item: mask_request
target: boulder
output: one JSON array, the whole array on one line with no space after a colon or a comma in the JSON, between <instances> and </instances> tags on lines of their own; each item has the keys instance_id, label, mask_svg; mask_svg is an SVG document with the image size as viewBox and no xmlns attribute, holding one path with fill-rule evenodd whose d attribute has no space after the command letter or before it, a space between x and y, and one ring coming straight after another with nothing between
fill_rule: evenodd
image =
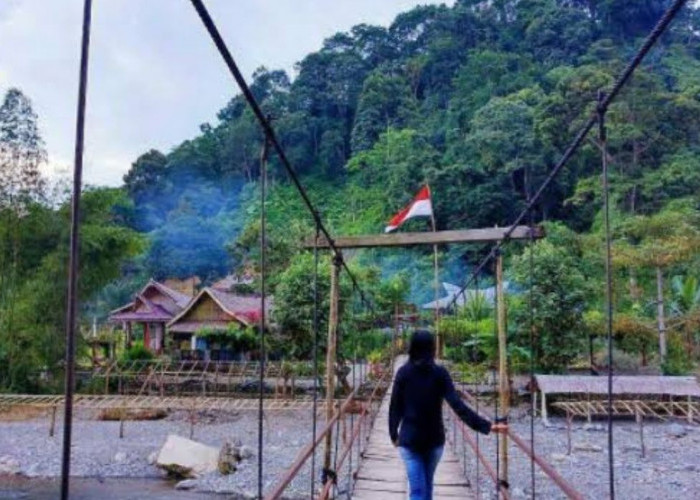
<instances>
[{"instance_id":1,"label":"boulder","mask_svg":"<svg viewBox=\"0 0 700 500\"><path fill-rule=\"evenodd\" d=\"M114 457L114 462L118 464L122 464L126 463L127 459L127 454L124 452L117 452Z\"/></svg>"},{"instance_id":2,"label":"boulder","mask_svg":"<svg viewBox=\"0 0 700 500\"><path fill-rule=\"evenodd\" d=\"M234 445L227 441L222 446L219 452L217 466L218 471L223 475L231 474L237 470L237 465L240 461L239 449Z\"/></svg>"},{"instance_id":3,"label":"boulder","mask_svg":"<svg viewBox=\"0 0 700 500\"><path fill-rule=\"evenodd\" d=\"M187 479L185 480L179 481L175 486L176 491L177 490L191 490L197 487L197 480L191 479Z\"/></svg>"},{"instance_id":4,"label":"boulder","mask_svg":"<svg viewBox=\"0 0 700 500\"><path fill-rule=\"evenodd\" d=\"M21 473L21 469L19 461L9 456L0 456L0 475L18 475Z\"/></svg>"},{"instance_id":5,"label":"boulder","mask_svg":"<svg viewBox=\"0 0 700 500\"><path fill-rule=\"evenodd\" d=\"M169 435L160 451L156 460L156 465L170 474L176 477L189 478L195 478L203 474L216 471L218 466L219 452L216 448L209 446L175 435Z\"/></svg>"}]
</instances>

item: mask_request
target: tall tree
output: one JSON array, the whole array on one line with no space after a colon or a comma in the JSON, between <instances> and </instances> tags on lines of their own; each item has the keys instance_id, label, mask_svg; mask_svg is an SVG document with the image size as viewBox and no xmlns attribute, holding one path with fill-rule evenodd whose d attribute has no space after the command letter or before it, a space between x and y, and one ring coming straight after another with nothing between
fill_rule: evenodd
<instances>
[{"instance_id":1,"label":"tall tree","mask_svg":"<svg viewBox=\"0 0 700 500\"><path fill-rule=\"evenodd\" d=\"M16 298L17 290L20 284L18 275L20 262L21 220L28 215L30 205L41 197L43 184L39 168L46 160L46 152L38 129L37 116L32 107L30 100L17 88L12 88L7 91L0 109L0 217L2 218L0 240L0 335L5 335L7 339L8 359L15 360L18 354L16 342L14 342L15 326Z\"/></svg>"}]
</instances>

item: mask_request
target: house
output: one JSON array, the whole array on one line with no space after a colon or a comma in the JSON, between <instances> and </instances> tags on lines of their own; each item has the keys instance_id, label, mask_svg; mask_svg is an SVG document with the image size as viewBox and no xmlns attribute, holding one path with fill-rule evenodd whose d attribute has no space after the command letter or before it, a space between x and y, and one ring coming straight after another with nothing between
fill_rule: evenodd
<instances>
[{"instance_id":1,"label":"house","mask_svg":"<svg viewBox=\"0 0 700 500\"><path fill-rule=\"evenodd\" d=\"M493 303L496 291L494 287L481 288L477 291L473 289L469 289L462 292L461 287L448 283L442 283L443 287L447 294L446 296L441 298L436 301L429 302L421 306L422 309L430 309L434 310L437 306L440 310L445 310L454 304L460 308L477 296L479 296L486 300L487 303ZM504 282L504 289L508 290L510 286L509 282Z\"/></svg>"},{"instance_id":2,"label":"house","mask_svg":"<svg viewBox=\"0 0 700 500\"><path fill-rule=\"evenodd\" d=\"M234 287L242 285L252 285L254 281L250 274L237 275L233 274L230 274L212 284L211 287L218 290L222 290L227 292L231 291Z\"/></svg>"},{"instance_id":3,"label":"house","mask_svg":"<svg viewBox=\"0 0 700 500\"><path fill-rule=\"evenodd\" d=\"M261 297L251 295L245 296L210 287L201 290L188 306L177 314L167 325L168 331L172 338L176 356L185 359L230 360L238 353L247 349L240 344L236 345L231 332L245 332L247 328L257 326L261 318ZM266 323L268 324L273 301L272 297L266 297Z\"/></svg>"},{"instance_id":4,"label":"house","mask_svg":"<svg viewBox=\"0 0 700 500\"><path fill-rule=\"evenodd\" d=\"M188 305L192 300L191 296L178 291L154 280L150 280L145 286L135 297L133 301L111 312L107 320L112 323L121 323L127 333L127 346L131 346L134 324L143 330L144 347L158 354L163 353L166 325Z\"/></svg>"}]
</instances>

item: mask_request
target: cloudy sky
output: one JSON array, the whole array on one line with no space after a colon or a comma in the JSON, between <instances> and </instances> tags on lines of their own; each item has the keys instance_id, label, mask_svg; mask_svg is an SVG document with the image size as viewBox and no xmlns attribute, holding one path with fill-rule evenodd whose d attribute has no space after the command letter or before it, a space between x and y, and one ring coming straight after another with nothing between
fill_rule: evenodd
<instances>
[{"instance_id":1,"label":"cloudy sky","mask_svg":"<svg viewBox=\"0 0 700 500\"><path fill-rule=\"evenodd\" d=\"M153 147L166 152L181 141L197 133L199 124L215 119L215 114L235 92L232 81L188 0L96 0L93 9L93 17L85 161L85 179L87 183L118 185L133 160L141 153ZM12 86L19 87L32 99L50 157L49 175L68 171L72 166L82 0L0 0L0 95ZM207 5L247 78L258 67L283 68L292 74L294 63L311 51L318 50L324 38L360 23L388 25L398 13L420 4L441 2L406 0L206 0Z\"/></svg>"}]
</instances>

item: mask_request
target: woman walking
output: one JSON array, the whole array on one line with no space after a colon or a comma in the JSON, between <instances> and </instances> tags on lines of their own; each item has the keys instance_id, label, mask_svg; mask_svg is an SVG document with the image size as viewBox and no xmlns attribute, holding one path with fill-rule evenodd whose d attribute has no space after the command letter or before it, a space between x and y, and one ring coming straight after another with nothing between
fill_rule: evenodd
<instances>
[{"instance_id":1,"label":"woman walking","mask_svg":"<svg viewBox=\"0 0 700 500\"><path fill-rule=\"evenodd\" d=\"M485 434L492 432L506 433L508 428L506 424L493 424L480 416L464 404L456 392L451 378L447 370L435 363L435 338L430 332L418 330L412 336L409 348L409 361L399 369L394 382L390 404L389 429L391 440L398 447L406 467L410 490L410 500L432 500L434 474L442 454L445 441L445 432L442 415L442 401L446 400L463 422L476 431Z\"/></svg>"}]
</instances>

